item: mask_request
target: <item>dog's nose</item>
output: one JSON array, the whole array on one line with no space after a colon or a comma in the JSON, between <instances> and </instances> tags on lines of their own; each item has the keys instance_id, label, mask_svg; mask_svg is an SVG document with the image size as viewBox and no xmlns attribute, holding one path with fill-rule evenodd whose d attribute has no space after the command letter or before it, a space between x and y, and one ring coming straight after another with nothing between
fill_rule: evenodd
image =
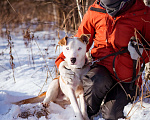
<instances>
[{"instance_id":1,"label":"dog's nose","mask_svg":"<svg viewBox=\"0 0 150 120\"><path fill-rule=\"evenodd\" d=\"M75 63L76 62L76 58L71 58L71 63Z\"/></svg>"}]
</instances>

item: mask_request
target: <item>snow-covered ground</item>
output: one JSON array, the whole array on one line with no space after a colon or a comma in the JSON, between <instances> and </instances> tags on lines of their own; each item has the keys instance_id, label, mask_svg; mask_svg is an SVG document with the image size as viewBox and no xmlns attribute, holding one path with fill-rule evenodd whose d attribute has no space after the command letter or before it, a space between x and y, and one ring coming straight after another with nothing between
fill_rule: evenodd
<instances>
[{"instance_id":1,"label":"snow-covered ground","mask_svg":"<svg viewBox=\"0 0 150 120\"><path fill-rule=\"evenodd\" d=\"M15 63L14 75L11 68L10 63L10 50L8 45L7 38L0 38L0 120L20 120L24 119L33 120L39 120L37 119L44 120L48 119L51 120L74 120L74 114L72 109L70 105L66 106L66 109L65 109L54 103L51 103L49 108L45 110L40 103L23 105L19 106L10 103L24 99L36 96L40 93L46 91L50 82L55 76L55 66L54 62L56 58L62 50L58 46L56 51L56 47L59 40L58 37L58 32L54 30L49 31L45 31L39 32L34 33L34 39L28 43L28 41L23 39L23 34L16 35L11 32L10 33L11 38L13 43L12 54L14 58L13 62ZM130 112L129 116L131 120L150 120L150 99L148 98L142 100L144 102L138 101L133 108L133 104L128 104L124 110L124 114L126 115ZM65 33L61 31L59 34L61 39L65 36ZM95 117L95 120L104 120L98 116L99 117ZM137 98L137 102L138 100L140 98Z\"/></svg>"}]
</instances>

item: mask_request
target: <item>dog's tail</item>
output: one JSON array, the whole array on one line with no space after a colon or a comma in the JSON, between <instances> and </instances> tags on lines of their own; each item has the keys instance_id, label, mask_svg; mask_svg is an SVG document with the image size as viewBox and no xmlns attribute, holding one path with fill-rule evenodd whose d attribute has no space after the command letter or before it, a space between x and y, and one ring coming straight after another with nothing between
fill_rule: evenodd
<instances>
[{"instance_id":1,"label":"dog's tail","mask_svg":"<svg viewBox=\"0 0 150 120\"><path fill-rule=\"evenodd\" d=\"M31 103L35 103L42 102L44 99L46 95L46 92L43 92L43 93L39 95L36 97L31 98L22 100L17 102L11 103L14 104L19 105Z\"/></svg>"}]
</instances>

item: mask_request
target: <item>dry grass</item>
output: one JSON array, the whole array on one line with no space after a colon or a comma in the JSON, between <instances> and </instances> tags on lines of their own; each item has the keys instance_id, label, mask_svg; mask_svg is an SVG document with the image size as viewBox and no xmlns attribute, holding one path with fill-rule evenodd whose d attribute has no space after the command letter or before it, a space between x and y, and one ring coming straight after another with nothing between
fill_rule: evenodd
<instances>
[{"instance_id":1,"label":"dry grass","mask_svg":"<svg viewBox=\"0 0 150 120\"><path fill-rule=\"evenodd\" d=\"M56 22L54 23L57 28L65 29L69 31L76 31L79 25L80 21L76 5L76 2L73 0L61 0L63 1L57 0L38 1L34 0L35 1L29 0L5 0L1 0L0 3L0 15L1 13L0 19L1 23L0 24L0 29L4 27L8 29L13 29L19 26L20 25L25 24L26 28L30 28L31 30L31 27L36 25L36 28L33 29L36 31L48 29L48 27L50 27L51 22ZM85 12L85 2L83 2L82 4L83 8L82 6L83 15ZM66 28L64 28L64 25L62 25L64 21L64 16L67 17L67 21L65 19ZM93 3L95 1L93 0L89 2L89 5ZM73 11L69 14L69 20L67 16L68 16L69 11Z\"/></svg>"},{"instance_id":2,"label":"dry grass","mask_svg":"<svg viewBox=\"0 0 150 120\"><path fill-rule=\"evenodd\" d=\"M35 41L41 53L45 62L45 66L47 69L47 76L45 81L40 91L41 92L49 77L52 77L51 72L49 69L45 59L35 38L34 39L34 34L31 34L31 29L36 25L35 29L34 27L34 31L38 31L47 30L51 27L64 29L67 31L72 31L73 34L77 29L80 23L80 20L77 11L76 3L73 3L73 2L68 5L64 2L58 0L49 2L43 2L27 0L26 2L22 0L20 0L20 2L13 0L15 1L9 0L4 0L0 1L0 14L1 12L0 19L1 23L0 24L0 30L3 28L6 28L6 31L0 31L0 33L1 37L7 36L8 45L9 47L10 63L13 73L14 82L15 82L15 78L14 71L15 65L13 61L14 59L12 53L13 46L13 42L11 40L10 31L8 31L8 29L12 29L12 31L20 25L25 24L25 29L23 32L23 36L25 45L27 46L31 45L33 40ZM149 101L150 97L150 92L149 87L150 89L150 83L143 81L143 84L138 102L141 101L141 106L143 106L142 103L143 99L147 98ZM20 113L18 116L22 118L28 118L31 114L31 116L34 115L29 112L31 111L27 111ZM47 116L48 112L41 113L41 111L34 111L37 116L37 118L40 118L40 116ZM55 65L53 69L56 73L57 76L59 74ZM34 65L34 58L32 53L31 55L32 60L28 60L31 61ZM135 102L132 107L128 114L130 113L137 102ZM51 22L56 22L54 26L51 25ZM135 29L136 33L135 34L141 34ZM4 54L3 50L0 54L0 56ZM58 34L58 38L60 38L59 35L59 31ZM51 59L56 59L54 58L48 58ZM84 10L84 5L83 7L83 12ZM55 6L55 10L54 12L54 8ZM150 21L146 21L144 22L148 22ZM30 48L31 50L32 52L32 48Z\"/></svg>"},{"instance_id":3,"label":"dry grass","mask_svg":"<svg viewBox=\"0 0 150 120\"><path fill-rule=\"evenodd\" d=\"M10 65L12 69L13 74L14 82L16 82L15 79L14 70L15 66L14 61L13 63L14 58L12 54L13 43L10 35L10 31L5 32L7 33L7 38L9 50L10 60L9 59Z\"/></svg>"}]
</instances>

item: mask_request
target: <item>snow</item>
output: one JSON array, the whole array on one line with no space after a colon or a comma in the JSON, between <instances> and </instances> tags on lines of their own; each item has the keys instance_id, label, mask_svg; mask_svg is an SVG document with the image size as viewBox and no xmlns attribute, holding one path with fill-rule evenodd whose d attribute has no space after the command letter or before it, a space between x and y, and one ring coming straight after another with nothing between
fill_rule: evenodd
<instances>
[{"instance_id":1,"label":"snow","mask_svg":"<svg viewBox=\"0 0 150 120\"><path fill-rule=\"evenodd\" d=\"M74 113L71 106L67 105L65 109L58 105L52 102L47 109L43 108L41 103L20 105L20 106L12 104L14 102L36 96L40 93L46 91L50 82L55 76L55 59L60 53L62 49L58 47L56 51L57 44L59 40L57 33L59 31L53 30L48 31L41 31L30 34L34 34L34 39L29 42L23 39L23 35L21 33L17 35L13 34L13 32L9 32L13 43L12 54L14 58L13 62L14 62L15 66L14 73L14 78L13 76L13 72L10 65L9 61L10 57L9 53L9 49L6 37L2 38L0 36L0 54L3 53L3 55L0 55L0 82L1 80L0 87L0 120L38 120L47 120L45 119L54 120L75 120ZM124 114L129 116L131 120L150 120L150 102L149 98L143 99L143 102L139 101L138 97L134 105L130 103L124 108ZM60 38L62 38L65 36L65 32L61 31L59 32ZM100 115L93 120L104 120ZM28 42L28 46L25 45L25 42ZM14 79L15 76L15 81Z\"/></svg>"}]
</instances>

